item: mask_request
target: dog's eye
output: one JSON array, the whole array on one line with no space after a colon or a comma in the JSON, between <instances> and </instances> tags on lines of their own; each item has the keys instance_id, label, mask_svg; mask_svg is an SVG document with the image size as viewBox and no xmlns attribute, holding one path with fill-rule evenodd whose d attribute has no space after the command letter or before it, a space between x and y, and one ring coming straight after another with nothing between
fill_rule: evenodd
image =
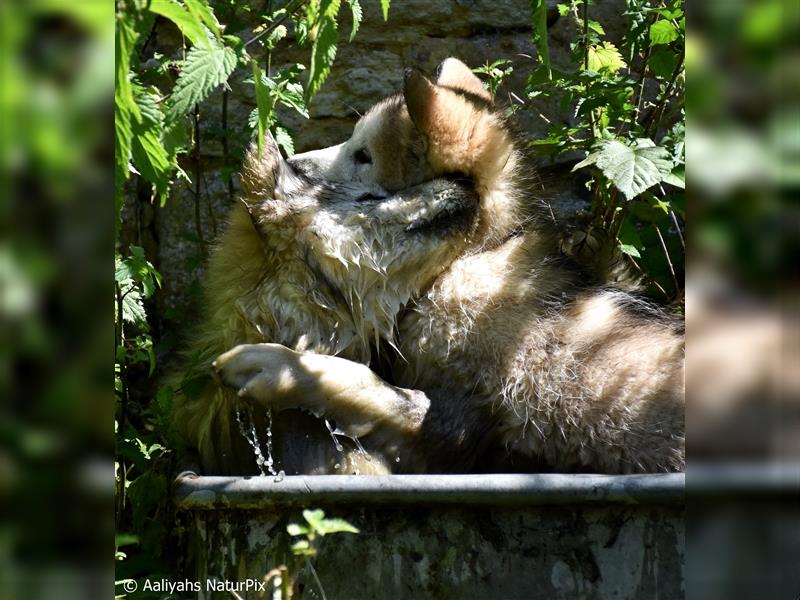
<instances>
[{"instance_id":1,"label":"dog's eye","mask_svg":"<svg viewBox=\"0 0 800 600\"><path fill-rule=\"evenodd\" d=\"M365 149L359 149L354 153L353 157L354 161L358 164L371 164L372 161L370 156Z\"/></svg>"}]
</instances>

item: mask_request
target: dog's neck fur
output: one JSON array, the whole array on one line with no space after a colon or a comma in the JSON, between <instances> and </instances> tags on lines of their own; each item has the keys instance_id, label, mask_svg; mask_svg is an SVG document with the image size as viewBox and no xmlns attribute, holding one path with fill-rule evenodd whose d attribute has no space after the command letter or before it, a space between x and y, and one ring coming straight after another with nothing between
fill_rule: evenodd
<instances>
[{"instance_id":1,"label":"dog's neck fur","mask_svg":"<svg viewBox=\"0 0 800 600\"><path fill-rule=\"evenodd\" d=\"M336 355L365 363L370 361L372 351L385 341L393 345L397 318L414 293L405 277L388 277L378 258L343 240L336 257L320 257L304 252L291 228L275 227L261 221L242 204L232 213L228 229L209 265L207 296L215 302L209 306L208 336L217 352L241 343L276 342L297 350ZM349 282L346 290L332 282ZM245 269L245 265L258 265L257 269ZM224 339L218 332L226 332Z\"/></svg>"}]
</instances>

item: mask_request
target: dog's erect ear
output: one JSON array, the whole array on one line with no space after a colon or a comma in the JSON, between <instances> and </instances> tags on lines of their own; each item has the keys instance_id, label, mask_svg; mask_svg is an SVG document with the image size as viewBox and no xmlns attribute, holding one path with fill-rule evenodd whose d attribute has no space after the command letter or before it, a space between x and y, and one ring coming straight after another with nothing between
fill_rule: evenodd
<instances>
[{"instance_id":1,"label":"dog's erect ear","mask_svg":"<svg viewBox=\"0 0 800 600\"><path fill-rule=\"evenodd\" d=\"M405 73L404 97L410 118L418 130L428 140L427 158L432 169L437 173L463 173L472 177L481 184L490 186L500 174L513 148L509 135L490 107L482 103L477 103L458 90L465 91L462 86L444 86L433 83L417 70L407 69ZM461 72L460 81L468 80L463 70L480 84L463 64L453 58L445 62L446 71L439 76L451 81L454 73Z\"/></svg>"},{"instance_id":2,"label":"dog's erect ear","mask_svg":"<svg viewBox=\"0 0 800 600\"><path fill-rule=\"evenodd\" d=\"M419 130L423 132L430 132L436 110L438 92L435 85L417 69L406 69L404 75L404 97L410 117Z\"/></svg>"},{"instance_id":3,"label":"dog's erect ear","mask_svg":"<svg viewBox=\"0 0 800 600\"><path fill-rule=\"evenodd\" d=\"M281 155L277 144L269 130L265 134L260 153L257 142L253 142L246 155L241 174L241 182L245 196L252 198L273 198L277 186L286 185L286 181L292 179L294 172Z\"/></svg>"},{"instance_id":4,"label":"dog's erect ear","mask_svg":"<svg viewBox=\"0 0 800 600\"><path fill-rule=\"evenodd\" d=\"M442 86L460 89L485 100L491 103L492 97L483 86L480 80L469 68L469 67L459 60L451 57L444 60L438 67L436 73L437 73L436 84Z\"/></svg>"}]
</instances>

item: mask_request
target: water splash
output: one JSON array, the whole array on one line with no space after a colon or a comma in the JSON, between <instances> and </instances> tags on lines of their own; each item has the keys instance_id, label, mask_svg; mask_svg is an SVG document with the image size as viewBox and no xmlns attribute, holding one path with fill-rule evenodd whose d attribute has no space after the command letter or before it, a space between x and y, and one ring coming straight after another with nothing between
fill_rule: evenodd
<instances>
[{"instance_id":1,"label":"water splash","mask_svg":"<svg viewBox=\"0 0 800 600\"><path fill-rule=\"evenodd\" d=\"M235 408L235 414L240 433L246 440L253 450L256 458L256 463L262 476L266 476L267 472L264 468L266 462L262 454L255 426L253 422L253 416L249 405L244 408L248 419L249 427L245 425L241 410L240 403L237 402Z\"/></svg>"},{"instance_id":2,"label":"water splash","mask_svg":"<svg viewBox=\"0 0 800 600\"><path fill-rule=\"evenodd\" d=\"M267 437L266 448L267 453L266 464L268 470L270 474L277 477L277 474L274 467L273 446L273 423L272 410L268 408L266 412L267 429L266 433Z\"/></svg>"},{"instance_id":3,"label":"water splash","mask_svg":"<svg viewBox=\"0 0 800 600\"><path fill-rule=\"evenodd\" d=\"M286 475L284 470L280 470L275 476L273 480L273 482L278 483L282 482L284 479Z\"/></svg>"},{"instance_id":4,"label":"water splash","mask_svg":"<svg viewBox=\"0 0 800 600\"><path fill-rule=\"evenodd\" d=\"M339 428L335 429L329 420L325 418L324 422L329 432L334 443L334 445L337 451L342 452L344 450L341 444L338 439L337 435L345 435Z\"/></svg>"},{"instance_id":5,"label":"water splash","mask_svg":"<svg viewBox=\"0 0 800 600\"><path fill-rule=\"evenodd\" d=\"M369 462L371 462L372 458L362 445L359 440L356 436L348 436L355 444L359 453Z\"/></svg>"},{"instance_id":6,"label":"water splash","mask_svg":"<svg viewBox=\"0 0 800 600\"><path fill-rule=\"evenodd\" d=\"M329 420L325 418L324 422L330 434L337 452L346 452L339 439L339 437L347 438L352 441L355 446L357 451L366 461L371 462L373 457L365 450L358 437L349 435L337 427ZM354 474L359 475L360 471L357 463L351 453L346 453L347 462L350 466ZM338 462L334 467L338 470L339 466Z\"/></svg>"},{"instance_id":7,"label":"water splash","mask_svg":"<svg viewBox=\"0 0 800 600\"><path fill-rule=\"evenodd\" d=\"M247 422L243 419L241 406L238 402L235 407L235 414L240 433L246 440L253 450L256 460L257 466L262 476L272 475L277 476L274 466L274 462L272 448L272 417L271 410L267 409L267 441L266 445L267 453L267 457L264 457L256 428L251 406L248 404L243 407Z\"/></svg>"}]
</instances>

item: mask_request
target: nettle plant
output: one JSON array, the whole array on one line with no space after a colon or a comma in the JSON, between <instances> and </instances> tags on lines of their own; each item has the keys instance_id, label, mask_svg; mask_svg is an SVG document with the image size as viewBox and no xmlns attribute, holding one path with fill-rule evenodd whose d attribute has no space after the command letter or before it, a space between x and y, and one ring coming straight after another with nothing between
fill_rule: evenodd
<instances>
[{"instance_id":1,"label":"nettle plant","mask_svg":"<svg viewBox=\"0 0 800 600\"><path fill-rule=\"evenodd\" d=\"M663 2L626 0L627 27L619 48L607 39L603 26L589 17L589 0L576 0L556 6L560 17L572 20L576 34L571 44L573 69L560 71L551 64L547 42L547 2L536 0L533 7L534 35L540 66L530 74L527 84L528 105L543 97L559 98L563 112L571 110L571 123L552 123L546 138L531 143L536 152L556 158L569 158L583 151L585 158L572 169L588 176L587 186L591 193L591 217L586 236L591 239L593 229L614 237L625 258L641 274L655 296L681 304L683 298L684 224L685 213L684 102L685 70L684 66L685 22L682 0Z\"/></svg>"},{"instance_id":2,"label":"nettle plant","mask_svg":"<svg viewBox=\"0 0 800 600\"><path fill-rule=\"evenodd\" d=\"M268 128L288 156L294 152L291 134L278 123L277 108L282 105L307 117L307 102L319 91L335 61L341 20L350 20L350 41L356 34L363 16L360 0L290 0L278 8L271 1L244 3L234 0L216 0L213 7L205 0L116 0L115 65L115 328L116 338L115 387L117 403L115 426L116 438L117 560L124 560L117 572L123 577L157 574L166 567L162 554L168 519L164 501L168 487L169 468L163 466L170 453L160 425L170 408L170 390L164 387L152 398L132 393L157 372L156 355L145 303L161 284L161 277L139 244L124 247L120 240L124 203L142 201L131 191L142 186L151 190L149 201L165 205L178 182L193 188L198 247L201 258L205 253L197 201L201 193L201 137L217 135L221 139L231 196L235 158L230 147L236 133L227 123L228 81L239 69L248 75L245 84L253 86L257 106L252 112L245 137L262 139ZM309 62L273 70L271 63L273 49L281 42L309 49ZM200 105L221 87L222 128L201 127ZM157 53L152 43L157 27L179 31L180 44L168 54ZM133 560L118 548L139 544L140 551ZM379 0L384 19L388 17L390 0Z\"/></svg>"}]
</instances>

